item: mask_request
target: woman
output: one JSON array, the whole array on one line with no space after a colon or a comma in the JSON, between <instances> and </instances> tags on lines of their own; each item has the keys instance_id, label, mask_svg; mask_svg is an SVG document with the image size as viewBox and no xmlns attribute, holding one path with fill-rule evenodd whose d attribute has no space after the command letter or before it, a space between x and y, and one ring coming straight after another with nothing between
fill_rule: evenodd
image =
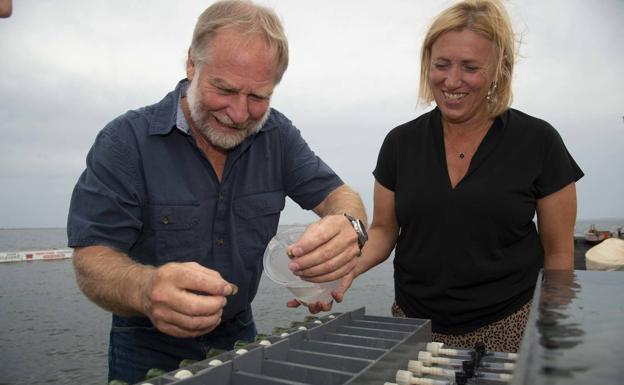
<instances>
[{"instance_id":1,"label":"woman","mask_svg":"<svg viewBox=\"0 0 624 385\"><path fill-rule=\"evenodd\" d=\"M354 273L359 275L385 260L396 246L394 263L395 295L393 315L432 319L433 340L459 347L469 347L479 340L485 342L488 349L498 351L518 351L539 269L573 269L573 230L576 214L575 182L584 175L568 152L556 130L547 123L509 107L512 98L511 83L514 58L514 37L509 17L498 0L467 0L452 6L440 14L429 29L422 47L420 97L425 102L435 101L436 109L392 130L382 145L375 170L374 215L367 243ZM536 213L539 233L532 219Z\"/></svg>"}]
</instances>

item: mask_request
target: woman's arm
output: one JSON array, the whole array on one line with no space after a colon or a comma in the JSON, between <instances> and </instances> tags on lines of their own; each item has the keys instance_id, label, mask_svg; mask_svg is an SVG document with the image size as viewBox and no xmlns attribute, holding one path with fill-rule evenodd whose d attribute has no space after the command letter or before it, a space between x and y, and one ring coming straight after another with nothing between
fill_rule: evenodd
<instances>
[{"instance_id":1,"label":"woman's arm","mask_svg":"<svg viewBox=\"0 0 624 385\"><path fill-rule=\"evenodd\" d=\"M544 269L554 269L573 270L574 266L574 227L576 219L577 208L575 183L571 183L558 191L542 198L537 201L537 216L539 233L542 245L545 253L544 262Z\"/></svg>"},{"instance_id":2,"label":"woman's arm","mask_svg":"<svg viewBox=\"0 0 624 385\"><path fill-rule=\"evenodd\" d=\"M362 255L357 259L355 267L353 271L343 278L341 286L334 296L336 301L341 302L346 292L355 278L377 265L386 260L392 251L398 238L399 228L395 213L395 201L394 192L375 182L374 195L374 206L372 223L368 231L369 238L362 250Z\"/></svg>"},{"instance_id":3,"label":"woman's arm","mask_svg":"<svg viewBox=\"0 0 624 385\"><path fill-rule=\"evenodd\" d=\"M386 260L392 251L398 238L399 228L395 212L395 197L394 192L375 182L374 193L374 203L373 218L371 226L368 232L369 238L362 251L362 255L358 260L356 267L356 276L362 274L370 269Z\"/></svg>"}]
</instances>

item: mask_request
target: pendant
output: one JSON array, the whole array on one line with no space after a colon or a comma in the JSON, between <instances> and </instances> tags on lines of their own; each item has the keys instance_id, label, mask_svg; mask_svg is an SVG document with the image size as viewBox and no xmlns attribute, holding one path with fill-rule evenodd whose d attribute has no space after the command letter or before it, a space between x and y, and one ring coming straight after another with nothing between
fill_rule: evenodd
<instances>
[{"instance_id":1,"label":"pendant","mask_svg":"<svg viewBox=\"0 0 624 385\"><path fill-rule=\"evenodd\" d=\"M460 153L459 156L460 159L464 159L465 156L464 153Z\"/></svg>"}]
</instances>

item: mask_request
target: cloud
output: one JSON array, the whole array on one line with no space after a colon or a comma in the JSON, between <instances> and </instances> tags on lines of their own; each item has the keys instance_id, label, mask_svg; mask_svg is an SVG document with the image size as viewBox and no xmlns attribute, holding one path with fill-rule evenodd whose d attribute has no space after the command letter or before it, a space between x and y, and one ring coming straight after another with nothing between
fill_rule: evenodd
<instances>
[{"instance_id":1,"label":"cloud","mask_svg":"<svg viewBox=\"0 0 624 385\"><path fill-rule=\"evenodd\" d=\"M52 2L25 0L14 3L13 17L0 20L0 105L0 177L3 183L1 227L64 226L71 190L84 165L84 159L98 131L109 121L128 110L159 101L184 75L184 62L195 21L207 3L200 1L171 2L158 0L112 1L99 2L60 0ZM417 106L420 43L432 18L452 1L319 1L265 0L283 19L291 47L291 65L274 95L273 105L290 117L311 145L341 176L361 193L370 210L372 205L373 170L383 137L392 128L421 114L424 108ZM559 130L573 156L578 160L587 175L579 184L579 217L623 216L624 182L612 174L624 163L622 145L624 97L619 89L624 79L623 53L619 48L623 34L624 4L618 0L589 3L583 0L517 1L506 2L518 31L523 32L523 46L514 79L515 107L549 121ZM314 218L289 205L283 216L284 224Z\"/></svg>"}]
</instances>

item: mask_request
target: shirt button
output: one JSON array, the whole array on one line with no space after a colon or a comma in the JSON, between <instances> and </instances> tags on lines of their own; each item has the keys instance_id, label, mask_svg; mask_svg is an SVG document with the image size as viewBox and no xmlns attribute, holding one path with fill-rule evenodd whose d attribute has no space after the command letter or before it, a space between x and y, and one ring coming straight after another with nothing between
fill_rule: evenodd
<instances>
[{"instance_id":1,"label":"shirt button","mask_svg":"<svg viewBox=\"0 0 624 385\"><path fill-rule=\"evenodd\" d=\"M216 243L219 246L223 246L225 243L226 242L222 239L218 239L217 238Z\"/></svg>"},{"instance_id":2,"label":"shirt button","mask_svg":"<svg viewBox=\"0 0 624 385\"><path fill-rule=\"evenodd\" d=\"M162 216L161 223L166 225L170 223L170 221L168 217L169 216L164 216L163 218Z\"/></svg>"}]
</instances>

